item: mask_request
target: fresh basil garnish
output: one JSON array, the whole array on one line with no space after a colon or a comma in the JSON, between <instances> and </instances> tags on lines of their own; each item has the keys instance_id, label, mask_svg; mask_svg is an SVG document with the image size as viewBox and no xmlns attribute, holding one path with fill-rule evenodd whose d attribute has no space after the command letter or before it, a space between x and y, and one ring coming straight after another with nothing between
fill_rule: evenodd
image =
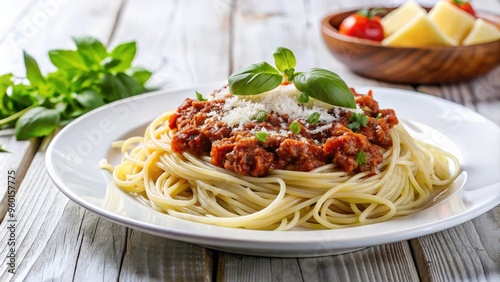
<instances>
[{"instance_id":1,"label":"fresh basil garnish","mask_svg":"<svg viewBox=\"0 0 500 282\"><path fill-rule=\"evenodd\" d=\"M278 47L273 54L273 55L277 69L284 74L289 82L292 81L295 72L296 60L296 59L292 51L286 48L282 47Z\"/></svg>"},{"instance_id":2,"label":"fresh basil garnish","mask_svg":"<svg viewBox=\"0 0 500 282\"><path fill-rule=\"evenodd\" d=\"M363 166L365 165L367 160L366 155L366 154L363 149L358 153L357 153L355 157L355 161L357 162L359 166Z\"/></svg>"},{"instance_id":3,"label":"fresh basil garnish","mask_svg":"<svg viewBox=\"0 0 500 282\"><path fill-rule=\"evenodd\" d=\"M196 96L198 101L207 101L207 99L203 97L203 96L200 92L196 91L195 90Z\"/></svg>"},{"instance_id":4,"label":"fresh basil garnish","mask_svg":"<svg viewBox=\"0 0 500 282\"><path fill-rule=\"evenodd\" d=\"M305 93L301 93L298 98L298 101L303 104L308 103L309 101L309 96Z\"/></svg>"},{"instance_id":5,"label":"fresh basil garnish","mask_svg":"<svg viewBox=\"0 0 500 282\"><path fill-rule=\"evenodd\" d=\"M301 130L301 124L297 121L293 121L295 122L292 122L289 126L290 131L295 135L299 134Z\"/></svg>"},{"instance_id":6,"label":"fresh basil garnish","mask_svg":"<svg viewBox=\"0 0 500 282\"><path fill-rule=\"evenodd\" d=\"M299 74L294 77L293 82L298 90L304 92L309 96L329 104L349 108L356 108L355 100L353 95L346 83L336 74L328 70L316 68L312 68L305 72Z\"/></svg>"},{"instance_id":7,"label":"fresh basil garnish","mask_svg":"<svg viewBox=\"0 0 500 282\"><path fill-rule=\"evenodd\" d=\"M274 89L280 85L283 79L283 78L279 71L267 63L263 62L261 63L253 64L234 73L230 76L228 82L229 82L230 92L235 95L250 95L259 94Z\"/></svg>"},{"instance_id":8,"label":"fresh basil garnish","mask_svg":"<svg viewBox=\"0 0 500 282\"><path fill-rule=\"evenodd\" d=\"M229 78L229 89L232 94L237 95L253 95L272 90L279 86L285 78L289 82L293 82L298 90L304 92L298 100L302 103L307 103L308 96L335 106L350 108L357 108L354 97L346 83L336 74L325 69L313 68L305 72L295 72L296 60L294 54L289 49L282 47L278 47L273 54L277 69L265 62L253 64L234 73Z\"/></svg>"},{"instance_id":9,"label":"fresh basil garnish","mask_svg":"<svg viewBox=\"0 0 500 282\"><path fill-rule=\"evenodd\" d=\"M349 117L350 123L346 126L350 129L355 132L357 132L360 130L361 126L363 127L367 127L368 123L368 118L362 113L353 113L350 118Z\"/></svg>"},{"instance_id":10,"label":"fresh basil garnish","mask_svg":"<svg viewBox=\"0 0 500 282\"><path fill-rule=\"evenodd\" d=\"M307 119L307 122L313 124L313 125L317 123L318 122L320 117L320 113L316 112L312 113Z\"/></svg>"},{"instance_id":11,"label":"fresh basil garnish","mask_svg":"<svg viewBox=\"0 0 500 282\"><path fill-rule=\"evenodd\" d=\"M253 119L254 119L258 122L263 122L263 121L267 120L267 112L263 110L259 110L254 116Z\"/></svg>"},{"instance_id":12,"label":"fresh basil garnish","mask_svg":"<svg viewBox=\"0 0 500 282\"><path fill-rule=\"evenodd\" d=\"M265 142L268 136L268 133L266 132L260 131L255 133L255 136L258 141Z\"/></svg>"}]
</instances>

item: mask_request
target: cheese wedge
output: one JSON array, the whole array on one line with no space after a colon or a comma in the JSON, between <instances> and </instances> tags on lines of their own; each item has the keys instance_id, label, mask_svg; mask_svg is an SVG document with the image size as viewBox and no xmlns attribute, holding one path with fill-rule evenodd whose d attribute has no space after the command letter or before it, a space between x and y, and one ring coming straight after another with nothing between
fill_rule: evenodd
<instances>
[{"instance_id":1,"label":"cheese wedge","mask_svg":"<svg viewBox=\"0 0 500 282\"><path fill-rule=\"evenodd\" d=\"M428 14L429 19L445 34L456 41L461 44L464 39L469 33L473 27L475 21L475 17L462 10L450 3L446 1L440 1L436 3Z\"/></svg>"},{"instance_id":2,"label":"cheese wedge","mask_svg":"<svg viewBox=\"0 0 500 282\"><path fill-rule=\"evenodd\" d=\"M493 24L486 21L482 19L478 18L475 23L472 29L468 35L463 41L462 45L469 45L478 44L496 41L500 39L500 29Z\"/></svg>"},{"instance_id":3,"label":"cheese wedge","mask_svg":"<svg viewBox=\"0 0 500 282\"><path fill-rule=\"evenodd\" d=\"M420 14L395 32L390 36L384 39L381 43L388 46L410 47L433 46L457 46L457 42L448 37L439 30L429 19L426 15Z\"/></svg>"},{"instance_id":4,"label":"cheese wedge","mask_svg":"<svg viewBox=\"0 0 500 282\"><path fill-rule=\"evenodd\" d=\"M381 19L381 24L383 25L385 37L389 36L399 29L415 17L419 15L423 15L427 14L426 10L417 3L413 1L409 1L395 9L389 13Z\"/></svg>"}]
</instances>

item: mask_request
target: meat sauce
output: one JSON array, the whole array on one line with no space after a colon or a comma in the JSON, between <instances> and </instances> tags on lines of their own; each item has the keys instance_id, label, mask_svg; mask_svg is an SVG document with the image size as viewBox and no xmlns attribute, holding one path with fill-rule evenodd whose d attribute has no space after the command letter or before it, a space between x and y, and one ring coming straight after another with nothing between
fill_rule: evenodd
<instances>
[{"instance_id":1,"label":"meat sauce","mask_svg":"<svg viewBox=\"0 0 500 282\"><path fill-rule=\"evenodd\" d=\"M353 113L346 110L336 111L332 109L327 112L336 117L336 122L319 122L315 124L308 123L305 119L293 120L286 114L280 115L274 112L266 113L267 117L264 121L253 120L241 125L237 129L220 120L226 99L218 99L203 101L188 99L169 117L169 128L177 130L171 144L173 150L178 153L187 152L198 155L209 155L213 164L241 175L259 177L267 175L271 170L280 169L295 171L309 171L332 162L338 168L348 172L375 171L376 166L384 160L381 148L387 149L393 145L389 130L399 122L392 109L379 109L378 103L373 99L371 91L366 95L361 95L351 89L357 103L368 119L367 124L354 131L349 128ZM288 136L270 133L263 143L255 137L255 132L264 129L268 132L280 132L283 128L283 124L289 124L297 120L302 127L297 135L288 130ZM360 153L364 156L363 161L356 160ZM215 110L217 116L212 115Z\"/></svg>"}]
</instances>

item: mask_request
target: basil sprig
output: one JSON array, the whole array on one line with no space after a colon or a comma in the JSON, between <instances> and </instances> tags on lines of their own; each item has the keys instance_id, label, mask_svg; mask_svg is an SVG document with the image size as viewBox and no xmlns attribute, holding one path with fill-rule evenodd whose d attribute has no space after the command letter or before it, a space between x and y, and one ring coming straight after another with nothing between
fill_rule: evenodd
<instances>
[{"instance_id":1,"label":"basil sprig","mask_svg":"<svg viewBox=\"0 0 500 282\"><path fill-rule=\"evenodd\" d=\"M273 54L275 62L276 68L265 62L254 64L239 70L229 77L229 88L231 93L235 95L254 95L275 89L285 80L285 81L294 83L297 89L303 92L302 96L312 97L323 102L336 106L351 108L356 108L355 98L346 83L336 74L328 70L317 68L313 68L303 72L295 72L296 59L293 53L289 49L282 47L278 47Z\"/></svg>"},{"instance_id":2,"label":"basil sprig","mask_svg":"<svg viewBox=\"0 0 500 282\"><path fill-rule=\"evenodd\" d=\"M274 89L280 85L283 79L283 78L280 72L266 62L253 64L234 73L229 77L229 81L230 92L235 95L248 95L259 94Z\"/></svg>"},{"instance_id":3,"label":"basil sprig","mask_svg":"<svg viewBox=\"0 0 500 282\"><path fill-rule=\"evenodd\" d=\"M98 39L91 37L77 37L73 38L77 50L49 50L48 57L57 70L43 75L36 60L26 52L23 53L27 81L15 79L12 73L0 75L0 128L7 127L14 127L17 140L24 140L34 137L41 137L50 134L57 128L90 111L107 103L149 91L145 86L152 74L149 70L132 66L132 62L136 54L136 42L125 42L108 51Z\"/></svg>"},{"instance_id":4,"label":"basil sprig","mask_svg":"<svg viewBox=\"0 0 500 282\"><path fill-rule=\"evenodd\" d=\"M336 74L328 70L317 68L312 68L305 72L299 74L294 77L293 81L297 89L316 99L329 104L349 108L356 108L355 100L353 95L346 83Z\"/></svg>"},{"instance_id":5,"label":"basil sprig","mask_svg":"<svg viewBox=\"0 0 500 282\"><path fill-rule=\"evenodd\" d=\"M288 49L283 47L278 47L273 54L274 60L275 60L275 64L279 71L283 73L285 76L288 82L291 82L295 73L296 59L294 55L291 50Z\"/></svg>"}]
</instances>

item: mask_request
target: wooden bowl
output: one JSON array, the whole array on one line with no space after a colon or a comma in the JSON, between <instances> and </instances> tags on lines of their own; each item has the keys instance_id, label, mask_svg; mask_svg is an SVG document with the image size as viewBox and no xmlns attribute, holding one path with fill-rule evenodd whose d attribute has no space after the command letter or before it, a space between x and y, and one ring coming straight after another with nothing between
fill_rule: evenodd
<instances>
[{"instance_id":1,"label":"wooden bowl","mask_svg":"<svg viewBox=\"0 0 500 282\"><path fill-rule=\"evenodd\" d=\"M360 75L383 81L408 84L429 84L463 82L484 74L491 70L500 63L500 40L493 42L468 46L446 47L437 46L429 47L394 47L384 46L377 42L343 35L338 32L338 28L344 19L358 10L353 10L330 15L324 18L321 23L321 32L326 45L334 56L354 72ZM489 14L477 14L482 18L500 26L500 17ZM386 8L388 12L395 8Z\"/></svg>"}]
</instances>

